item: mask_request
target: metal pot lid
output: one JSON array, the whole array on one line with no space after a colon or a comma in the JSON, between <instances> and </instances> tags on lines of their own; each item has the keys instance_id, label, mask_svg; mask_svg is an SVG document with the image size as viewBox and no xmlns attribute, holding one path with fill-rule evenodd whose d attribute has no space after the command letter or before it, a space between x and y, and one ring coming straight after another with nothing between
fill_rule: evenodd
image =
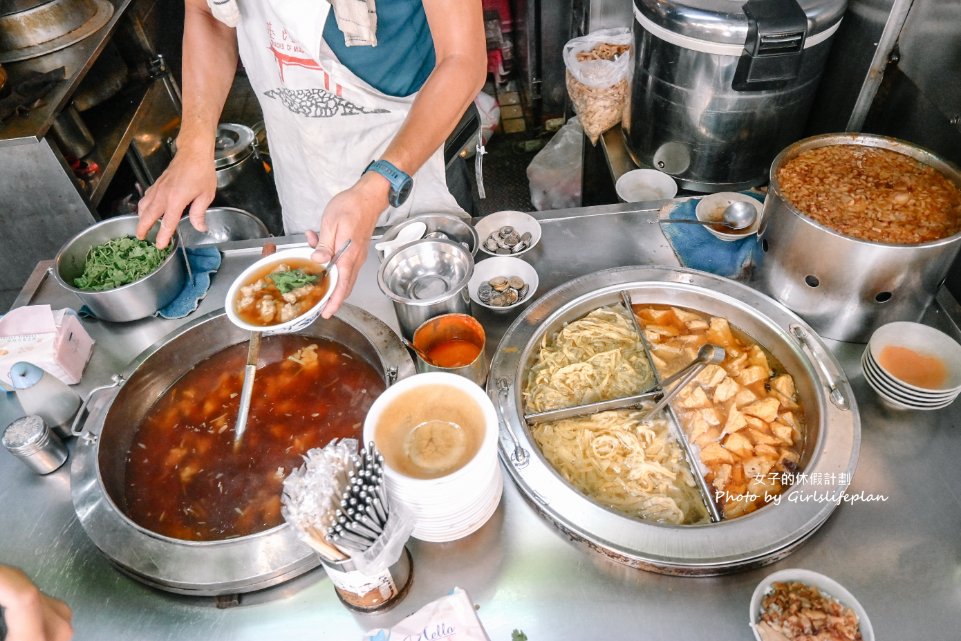
<instances>
[{"instance_id":1,"label":"metal pot lid","mask_svg":"<svg viewBox=\"0 0 961 641\"><path fill-rule=\"evenodd\" d=\"M218 127L215 143L215 168L220 169L228 167L243 161L252 154L256 135L253 129L243 125L228 123L221 123Z\"/></svg>"},{"instance_id":2,"label":"metal pot lid","mask_svg":"<svg viewBox=\"0 0 961 641\"><path fill-rule=\"evenodd\" d=\"M43 2L35 2L28 0L15 0L10 3L0 6L0 31L7 30L0 38L0 63L11 63L34 58L61 50L90 36L105 26L114 15L114 6L107 0L93 0L77 3L75 7L65 0L55 4L51 1ZM72 17L82 17L82 22L78 25L66 25L58 32L57 25L45 25L46 29L39 29L31 20L42 19L42 14L49 10L51 16L59 16L62 10L68 17L71 11L79 12Z\"/></svg>"},{"instance_id":3,"label":"metal pot lid","mask_svg":"<svg viewBox=\"0 0 961 641\"><path fill-rule=\"evenodd\" d=\"M320 560L314 551L301 542L286 523L243 537L214 541L186 541L159 535L137 525L120 511L106 489L101 462L101 444L107 439L118 439L117 434L103 434L108 417L122 396L138 399L137 411L146 410L150 398L155 398L199 360L246 339L243 331L231 324L221 308L178 328L138 355L124 371L119 388L91 400L91 414L87 417L71 458L71 495L79 521L90 539L120 570L145 583L167 591L194 596L212 596L250 592L282 583L318 566ZM340 331L361 335L377 355L387 383L415 374L412 358L395 333L376 317L353 305L345 304L331 320L313 324L298 334L336 339Z\"/></svg>"},{"instance_id":4,"label":"metal pot lid","mask_svg":"<svg viewBox=\"0 0 961 641\"><path fill-rule=\"evenodd\" d=\"M682 47L722 55L740 55L748 36L750 20L744 9L747 4L741 0L633 0L635 20L646 30L662 39ZM847 5L846 0L760 0L773 11L788 14L800 7L807 19L804 48L814 46L830 37L837 29Z\"/></svg>"},{"instance_id":5,"label":"metal pot lid","mask_svg":"<svg viewBox=\"0 0 961 641\"><path fill-rule=\"evenodd\" d=\"M853 392L836 361L803 320L776 302L753 289L730 280L691 270L656 267L627 267L597 272L556 288L529 306L507 330L493 359L487 388L501 416L501 457L509 473L533 507L575 543L626 565L668 574L705 575L724 573L774 562L796 548L827 520L837 503L805 497L825 498L823 492L842 495L856 467L860 441L860 421ZM572 488L540 453L524 420L521 396L527 365L545 335L599 307L618 303L621 290L630 291L634 303L672 304L724 316L774 354L795 378L809 421L809 442L800 462L805 478L786 489L779 504L770 504L746 516L711 524L675 526L636 519L608 508ZM828 486L812 481L825 478L842 479L847 481ZM797 331L804 337L804 345L794 336Z\"/></svg>"}]
</instances>

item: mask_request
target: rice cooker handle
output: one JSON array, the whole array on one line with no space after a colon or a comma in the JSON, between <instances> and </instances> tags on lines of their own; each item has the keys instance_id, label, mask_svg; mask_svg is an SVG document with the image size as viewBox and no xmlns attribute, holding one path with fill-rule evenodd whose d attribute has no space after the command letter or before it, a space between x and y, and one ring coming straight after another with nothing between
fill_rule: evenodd
<instances>
[{"instance_id":1,"label":"rice cooker handle","mask_svg":"<svg viewBox=\"0 0 961 641\"><path fill-rule=\"evenodd\" d=\"M828 391L831 402L840 410L847 411L851 409L851 404L843 390L846 385L846 379L843 373L838 371L836 367L829 365L824 346L799 325L790 325L790 332L801 346L813 360L818 374Z\"/></svg>"},{"instance_id":2,"label":"rice cooker handle","mask_svg":"<svg viewBox=\"0 0 961 641\"><path fill-rule=\"evenodd\" d=\"M748 19L748 32L743 53L739 60L732 83L734 91L756 91L782 88L799 76L808 24L806 14L796 0L748 0L742 8Z\"/></svg>"}]
</instances>

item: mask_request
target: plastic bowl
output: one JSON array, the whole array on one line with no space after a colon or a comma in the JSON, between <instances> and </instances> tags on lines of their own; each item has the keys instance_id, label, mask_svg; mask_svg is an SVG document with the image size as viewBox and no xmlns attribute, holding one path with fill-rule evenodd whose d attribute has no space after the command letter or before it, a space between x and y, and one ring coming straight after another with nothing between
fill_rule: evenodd
<instances>
[{"instance_id":1,"label":"plastic bowl","mask_svg":"<svg viewBox=\"0 0 961 641\"><path fill-rule=\"evenodd\" d=\"M751 628L757 641L764 641L758 633L755 627L759 621L762 599L770 590L772 583L796 581L815 587L825 594L835 598L843 605L851 609L858 617L863 641L874 641L875 637L871 623L865 610L854 596L836 581L819 573L803 569L787 569L770 574L758 584L751 598L749 614Z\"/></svg>"},{"instance_id":2,"label":"plastic bowl","mask_svg":"<svg viewBox=\"0 0 961 641\"><path fill-rule=\"evenodd\" d=\"M740 201L746 202L754 206L757 213L754 223L750 226L742 230L723 232L706 225L703 227L709 232L719 239L726 241L735 241L757 233L759 227L763 204L751 196L734 192L719 192L702 198L696 205L695 214L698 220L706 222L719 221L725 208L733 202Z\"/></svg>"},{"instance_id":3,"label":"plastic bowl","mask_svg":"<svg viewBox=\"0 0 961 641\"><path fill-rule=\"evenodd\" d=\"M478 236L478 242L482 251L489 255L502 257L506 256L489 250L484 246L485 240L493 233L505 226L511 226L521 235L528 231L531 235L530 244L525 250L511 254L514 257L519 256L533 249L540 241L542 232L539 222L531 215L517 211L500 211L484 217L474 225Z\"/></svg>"},{"instance_id":4,"label":"plastic bowl","mask_svg":"<svg viewBox=\"0 0 961 641\"><path fill-rule=\"evenodd\" d=\"M663 172L653 169L636 169L622 174L615 183L615 190L620 199L625 202L646 202L671 199L677 194L678 188L677 184L671 176Z\"/></svg>"},{"instance_id":5,"label":"plastic bowl","mask_svg":"<svg viewBox=\"0 0 961 641\"><path fill-rule=\"evenodd\" d=\"M523 260L509 256L497 256L481 261L475 265L474 272L468 284L468 293L471 300L481 306L496 312L500 312L513 310L533 300L539 284L539 277L533 266ZM504 307L497 307L481 301L478 297L478 288L482 283L498 276L518 276L526 282L529 289L525 297L512 305Z\"/></svg>"},{"instance_id":6,"label":"plastic bowl","mask_svg":"<svg viewBox=\"0 0 961 641\"><path fill-rule=\"evenodd\" d=\"M225 300L225 311L230 321L235 325L245 330L260 332L266 335L297 332L307 327L317 319L336 287L338 279L338 271L336 265L332 267L327 277L328 287L323 297L310 310L295 318L279 324L264 326L250 324L240 318L235 311L235 302L238 296L240 288L250 279L253 274L268 265L275 265L292 258L309 259L314 251L310 246L279 251L260 259L245 269L233 282L228 290Z\"/></svg>"}]
</instances>

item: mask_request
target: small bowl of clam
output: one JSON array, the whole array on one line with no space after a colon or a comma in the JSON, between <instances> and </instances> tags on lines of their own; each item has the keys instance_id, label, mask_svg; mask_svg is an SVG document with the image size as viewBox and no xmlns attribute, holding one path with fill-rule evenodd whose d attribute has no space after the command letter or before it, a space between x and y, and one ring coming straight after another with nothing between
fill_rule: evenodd
<instances>
[{"instance_id":1,"label":"small bowl of clam","mask_svg":"<svg viewBox=\"0 0 961 641\"><path fill-rule=\"evenodd\" d=\"M532 300L539 283L537 272L529 263L517 258L506 256L496 256L476 263L473 274L468 284L468 292L472 301L485 308L498 312L512 310Z\"/></svg>"},{"instance_id":2,"label":"small bowl of clam","mask_svg":"<svg viewBox=\"0 0 961 641\"><path fill-rule=\"evenodd\" d=\"M533 216L519 211L501 211L486 216L476 223L475 228L479 238L480 247L485 253L495 256L517 256L530 250L538 243L541 237L541 228L539 223Z\"/></svg>"}]
</instances>

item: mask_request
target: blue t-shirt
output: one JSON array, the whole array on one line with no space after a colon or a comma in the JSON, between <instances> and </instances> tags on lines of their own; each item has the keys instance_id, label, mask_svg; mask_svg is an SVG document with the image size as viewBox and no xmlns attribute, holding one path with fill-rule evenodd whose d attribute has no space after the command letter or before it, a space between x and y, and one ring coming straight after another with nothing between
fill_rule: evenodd
<instances>
[{"instance_id":1,"label":"blue t-shirt","mask_svg":"<svg viewBox=\"0 0 961 641\"><path fill-rule=\"evenodd\" d=\"M397 97L407 96L419 90L435 66L435 55L432 38L423 5L422 0L378 0L376 5L377 21L377 46L346 46L343 34L337 25L333 10L329 15L324 28L323 37L343 65L360 78L382 93Z\"/></svg>"}]
</instances>

